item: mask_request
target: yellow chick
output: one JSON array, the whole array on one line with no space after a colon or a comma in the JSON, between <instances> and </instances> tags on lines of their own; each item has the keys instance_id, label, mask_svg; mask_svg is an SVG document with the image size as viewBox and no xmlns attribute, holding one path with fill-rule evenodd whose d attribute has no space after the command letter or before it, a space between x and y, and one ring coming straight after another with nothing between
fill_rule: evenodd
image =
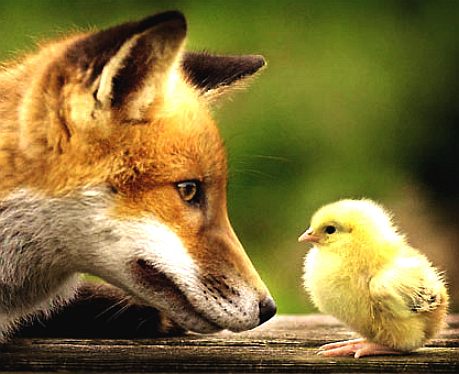
<instances>
[{"instance_id":1,"label":"yellow chick","mask_svg":"<svg viewBox=\"0 0 459 374\"><path fill-rule=\"evenodd\" d=\"M335 316L361 335L360 339L328 344L321 347L318 353L325 356L343 356L352 355L356 358L373 355L400 354L420 347L444 326L448 305L448 295L442 275L436 270L425 256L407 244L404 236L398 232L389 214L380 206L371 200L343 200L324 206L313 215L310 227L299 237L298 241L311 243L313 247L306 256L304 266L304 284L314 303L321 312Z\"/></svg>"}]
</instances>

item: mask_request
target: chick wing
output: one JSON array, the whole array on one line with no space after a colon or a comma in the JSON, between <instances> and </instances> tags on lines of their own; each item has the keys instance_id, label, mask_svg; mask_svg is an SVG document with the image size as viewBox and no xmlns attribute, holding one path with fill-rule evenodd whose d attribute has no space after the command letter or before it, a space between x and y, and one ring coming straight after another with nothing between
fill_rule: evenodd
<instances>
[{"instance_id":1,"label":"chick wing","mask_svg":"<svg viewBox=\"0 0 459 374\"><path fill-rule=\"evenodd\" d=\"M376 313L387 313L395 317L406 318L418 313L429 312L433 311L446 302L444 299L444 286L442 276L435 270L427 259L420 255L410 257L402 257L398 258L371 279L369 286L373 310Z\"/></svg>"}]
</instances>

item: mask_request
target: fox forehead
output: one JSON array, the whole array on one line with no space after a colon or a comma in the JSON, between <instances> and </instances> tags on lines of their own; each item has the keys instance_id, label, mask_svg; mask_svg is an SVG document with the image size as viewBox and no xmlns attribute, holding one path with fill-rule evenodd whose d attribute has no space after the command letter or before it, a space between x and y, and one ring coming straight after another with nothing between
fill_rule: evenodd
<instances>
[{"instance_id":1,"label":"fox forehead","mask_svg":"<svg viewBox=\"0 0 459 374\"><path fill-rule=\"evenodd\" d=\"M189 179L206 180L213 180L226 179L226 156L221 138L218 129L205 108L200 107L196 112L190 109L167 113L167 116L160 116L151 122L146 124L119 126L109 140L110 150L116 166L112 177L116 179L116 184L123 185L135 182L135 184L148 188L150 183L159 184Z\"/></svg>"}]
</instances>

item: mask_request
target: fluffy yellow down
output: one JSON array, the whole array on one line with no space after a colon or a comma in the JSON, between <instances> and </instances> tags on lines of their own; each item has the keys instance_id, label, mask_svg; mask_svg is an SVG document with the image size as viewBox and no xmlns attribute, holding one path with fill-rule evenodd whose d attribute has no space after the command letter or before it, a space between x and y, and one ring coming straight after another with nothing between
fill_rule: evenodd
<instances>
[{"instance_id":1,"label":"fluffy yellow down","mask_svg":"<svg viewBox=\"0 0 459 374\"><path fill-rule=\"evenodd\" d=\"M342 321L369 341L384 345L398 351L410 351L421 346L442 328L447 313L448 297L443 278L424 255L408 245L403 235L399 233L390 216L382 207L370 200L343 200L324 206L313 215L310 227L299 240L310 241L314 245L305 258L304 269L304 284L314 303L322 312L333 315Z\"/></svg>"}]
</instances>

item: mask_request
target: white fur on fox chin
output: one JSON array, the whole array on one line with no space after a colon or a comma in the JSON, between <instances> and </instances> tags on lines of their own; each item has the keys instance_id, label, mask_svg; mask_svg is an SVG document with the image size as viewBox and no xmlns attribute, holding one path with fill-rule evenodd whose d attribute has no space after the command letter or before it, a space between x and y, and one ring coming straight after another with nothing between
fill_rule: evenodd
<instances>
[{"instance_id":1,"label":"white fur on fox chin","mask_svg":"<svg viewBox=\"0 0 459 374\"><path fill-rule=\"evenodd\" d=\"M16 192L0 202L0 341L4 340L20 321L41 314L47 315L73 298L78 287L79 273L86 272L99 276L130 293L149 304L163 311L183 327L198 332L211 332L224 328L236 331L255 327L258 323L258 306L256 294L243 281L235 280L231 285L239 290L240 296L231 300L206 298L201 274L178 236L166 226L153 218L134 220L116 220L107 216L112 200L111 193L105 188L84 189L74 196L51 198L24 189ZM141 258L153 264L171 279L186 297L193 309L161 295L150 295L137 283L127 265L137 258Z\"/></svg>"}]
</instances>

